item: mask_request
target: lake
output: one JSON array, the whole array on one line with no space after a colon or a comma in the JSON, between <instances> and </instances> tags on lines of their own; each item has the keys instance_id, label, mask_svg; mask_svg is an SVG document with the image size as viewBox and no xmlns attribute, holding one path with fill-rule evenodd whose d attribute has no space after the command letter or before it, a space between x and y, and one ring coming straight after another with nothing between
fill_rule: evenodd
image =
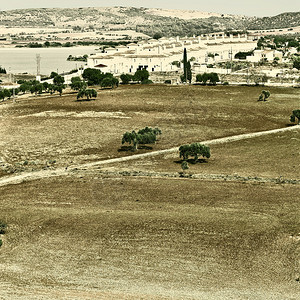
<instances>
[{"instance_id":1,"label":"lake","mask_svg":"<svg viewBox=\"0 0 300 300\"><path fill-rule=\"evenodd\" d=\"M36 75L37 71L36 55L40 53L41 61L41 75L49 75L53 71L61 73L69 71L77 67L79 67L85 64L85 62L77 61L67 61L68 56L71 55L75 56L80 55L96 53L97 46L83 46L79 47L57 48L0 48L0 67L5 68L7 72L18 73L27 73Z\"/></svg>"}]
</instances>

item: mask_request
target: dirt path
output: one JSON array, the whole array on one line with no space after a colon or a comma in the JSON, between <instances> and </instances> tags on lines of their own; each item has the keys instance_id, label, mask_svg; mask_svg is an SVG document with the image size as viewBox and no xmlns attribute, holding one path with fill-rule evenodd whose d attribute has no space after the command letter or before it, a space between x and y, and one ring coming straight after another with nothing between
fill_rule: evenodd
<instances>
[{"instance_id":1,"label":"dirt path","mask_svg":"<svg viewBox=\"0 0 300 300\"><path fill-rule=\"evenodd\" d=\"M139 159L150 157L157 155L165 154L170 153L174 153L178 151L178 146L172 148L163 150L155 151L147 153L140 154L136 154L129 156L118 158L108 159L100 161L83 164L79 165L71 166L67 168L60 168L53 170L44 170L19 174L20 175L7 176L0 179L0 187L12 184L17 184L28 181L51 177L61 176L70 174L75 171L80 170L85 170L97 166L105 165L113 163L121 162ZM265 131L238 135L227 137L204 141L200 142L207 145L213 145L225 143L258 137L271 134L278 133L300 129L300 125L297 125L289 127L283 128Z\"/></svg>"}]
</instances>

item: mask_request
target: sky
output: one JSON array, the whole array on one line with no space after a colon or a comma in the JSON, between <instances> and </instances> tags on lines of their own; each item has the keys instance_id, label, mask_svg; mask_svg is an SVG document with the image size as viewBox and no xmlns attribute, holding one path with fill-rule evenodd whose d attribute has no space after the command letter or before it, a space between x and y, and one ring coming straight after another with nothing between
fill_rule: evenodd
<instances>
[{"instance_id":1,"label":"sky","mask_svg":"<svg viewBox=\"0 0 300 300\"><path fill-rule=\"evenodd\" d=\"M238 0L215 0L213 1L195 0L116 0L51 0L0 0L0 10L8 10L24 8L29 8L62 7L66 8L83 7L96 7L119 6L130 6L137 7L158 8L177 9L196 10L206 12L214 12L228 14L235 14L260 17L265 16L271 16L286 12L300 11L300 0L252 0L248 1Z\"/></svg>"}]
</instances>

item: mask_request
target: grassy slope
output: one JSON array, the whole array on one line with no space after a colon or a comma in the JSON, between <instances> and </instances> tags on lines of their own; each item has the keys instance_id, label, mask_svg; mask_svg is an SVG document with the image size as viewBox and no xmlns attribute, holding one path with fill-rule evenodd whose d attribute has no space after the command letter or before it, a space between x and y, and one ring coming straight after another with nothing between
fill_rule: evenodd
<instances>
[{"instance_id":1,"label":"grassy slope","mask_svg":"<svg viewBox=\"0 0 300 300\"><path fill-rule=\"evenodd\" d=\"M154 149L163 149L186 143L250 132L285 127L288 122L291 111L299 106L299 89L289 89L271 88L271 97L269 102L264 103L255 101L263 88L231 87L174 86L134 86L132 87L122 87L116 90L110 90L100 91L97 100L92 102L75 102L75 96L49 98L45 99L30 99L13 106L4 107L1 114L5 117L0 119L0 131L1 135L0 152L6 153L7 158L10 163L22 163L26 160L42 163L50 159L55 159L58 165L65 166L74 163L120 156L128 154L117 151L120 147L122 134L126 131L141 128L145 126L159 126L163 132L163 136ZM75 113L96 111L97 112L123 112L125 118L95 117L97 118L68 116L52 117L37 117L31 115L47 111L71 112Z\"/></svg>"},{"instance_id":2,"label":"grassy slope","mask_svg":"<svg viewBox=\"0 0 300 300\"><path fill-rule=\"evenodd\" d=\"M1 205L0 218L10 224L1 250L0 268L1 272L1 294L4 298L33 299L62 299L66 297L73 299L267 299L296 298L300 289L296 279L300 272L299 217L299 185L244 183L178 179L133 178L102 176L95 170L92 174L78 172L71 176L37 181L1 188ZM101 92L98 101L77 103L71 97L27 100L14 106L2 106L1 131L1 151L9 155L16 154L15 162L23 155L29 159L45 159L53 155L61 165L68 160L84 161L75 153L82 150L87 155L93 150L95 158L123 155L116 150L120 145L120 132L149 125L162 127L163 135L155 149L173 146L180 143L286 126L290 112L299 102L299 91L294 89L271 89L272 96L269 102L259 104L256 100L261 88L203 87L142 87L136 86ZM258 176L283 176L299 178L299 170L291 167L298 163L297 133L254 139L252 144L246 140L213 147L212 158L208 164L192 165L189 172L254 174ZM123 111L130 119L55 117L57 118L16 117L50 110L55 111ZM150 169L178 172L180 166L174 163L175 156L150 161L132 162L126 168L146 170ZM286 156L286 144L292 149ZM247 164L255 153L252 164Z\"/></svg>"}]
</instances>

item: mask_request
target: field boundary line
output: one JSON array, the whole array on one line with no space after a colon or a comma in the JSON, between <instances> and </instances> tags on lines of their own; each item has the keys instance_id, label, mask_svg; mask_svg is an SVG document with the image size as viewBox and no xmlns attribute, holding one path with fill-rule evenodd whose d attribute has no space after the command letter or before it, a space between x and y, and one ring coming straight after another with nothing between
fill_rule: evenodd
<instances>
[{"instance_id":1,"label":"field boundary line","mask_svg":"<svg viewBox=\"0 0 300 300\"><path fill-rule=\"evenodd\" d=\"M178 152L178 146L172 148L150 152L148 153L136 154L129 156L124 157L107 159L99 161L83 164L71 166L67 168L59 168L51 170L44 170L29 172L17 175L10 176L6 176L0 179L0 187L12 184L19 184L23 182L35 180L50 177L55 177L67 175L75 171L108 164L128 161L137 159L150 157L158 155ZM199 142L206 145L214 145L237 141L252 138L258 137L271 134L278 133L300 129L300 125L296 125L294 126L288 127L264 131L251 133L243 134L220 138L209 140Z\"/></svg>"}]
</instances>

